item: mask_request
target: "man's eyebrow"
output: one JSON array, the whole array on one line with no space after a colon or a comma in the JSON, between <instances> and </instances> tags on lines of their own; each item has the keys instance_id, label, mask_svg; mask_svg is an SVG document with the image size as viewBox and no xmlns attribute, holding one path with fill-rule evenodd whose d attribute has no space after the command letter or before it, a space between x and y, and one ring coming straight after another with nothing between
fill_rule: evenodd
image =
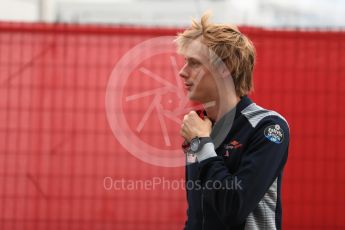
<instances>
[{"instance_id":1,"label":"man's eyebrow","mask_svg":"<svg viewBox=\"0 0 345 230\"><path fill-rule=\"evenodd\" d=\"M194 57L185 57L186 60L191 61L195 61L200 63L202 62L198 59Z\"/></svg>"}]
</instances>

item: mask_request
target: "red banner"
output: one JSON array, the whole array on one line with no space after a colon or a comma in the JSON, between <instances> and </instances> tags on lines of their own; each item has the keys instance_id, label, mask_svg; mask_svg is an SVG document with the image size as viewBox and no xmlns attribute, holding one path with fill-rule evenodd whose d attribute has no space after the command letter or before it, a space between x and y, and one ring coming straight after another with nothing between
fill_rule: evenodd
<instances>
[{"instance_id":1,"label":"red banner","mask_svg":"<svg viewBox=\"0 0 345 230\"><path fill-rule=\"evenodd\" d=\"M184 112L185 95L179 90L177 70L181 67L181 58L175 53L172 40L178 29L80 26L69 25L18 24L1 23L0 29L0 229L160 229L182 229L186 216L186 199L183 184L185 168L179 164L183 153L180 147L182 140L179 134L179 120ZM283 180L283 224L285 229L341 229L345 227L344 211L345 203L345 156L342 151L342 141L345 135L344 108L345 78L345 60L342 56L345 51L345 33L330 31L273 31L251 28L241 28L253 41L257 50L257 64L255 70L255 92L250 96L261 106L278 111L288 120L291 131L290 153Z\"/></svg>"}]
</instances>

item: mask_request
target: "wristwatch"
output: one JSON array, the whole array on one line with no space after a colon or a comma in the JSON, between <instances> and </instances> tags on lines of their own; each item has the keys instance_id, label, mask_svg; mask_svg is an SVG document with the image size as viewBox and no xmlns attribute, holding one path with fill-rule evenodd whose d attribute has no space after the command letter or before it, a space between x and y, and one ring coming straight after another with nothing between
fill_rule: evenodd
<instances>
[{"instance_id":1,"label":"wristwatch","mask_svg":"<svg viewBox=\"0 0 345 230\"><path fill-rule=\"evenodd\" d=\"M191 138L190 146L190 150L194 153L199 152L206 143L208 143L212 142L212 141L211 137L197 137L197 136L192 139Z\"/></svg>"}]
</instances>

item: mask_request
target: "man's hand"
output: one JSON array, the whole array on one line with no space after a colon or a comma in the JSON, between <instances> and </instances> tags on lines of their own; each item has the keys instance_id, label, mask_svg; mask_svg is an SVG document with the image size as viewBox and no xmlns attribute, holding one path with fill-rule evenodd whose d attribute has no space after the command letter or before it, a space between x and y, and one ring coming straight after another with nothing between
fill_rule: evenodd
<instances>
[{"instance_id":1,"label":"man's hand","mask_svg":"<svg viewBox=\"0 0 345 230\"><path fill-rule=\"evenodd\" d=\"M181 126L180 134L183 137L189 142L196 136L201 137L209 137L212 129L212 122L206 117L204 117L204 120L200 118L196 112L192 111L185 115Z\"/></svg>"}]
</instances>

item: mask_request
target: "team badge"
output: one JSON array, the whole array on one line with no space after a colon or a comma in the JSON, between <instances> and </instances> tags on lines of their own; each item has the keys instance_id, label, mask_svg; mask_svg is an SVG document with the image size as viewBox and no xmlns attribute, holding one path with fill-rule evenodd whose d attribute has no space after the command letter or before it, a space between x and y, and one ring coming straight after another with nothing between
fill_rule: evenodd
<instances>
[{"instance_id":1,"label":"team badge","mask_svg":"<svg viewBox=\"0 0 345 230\"><path fill-rule=\"evenodd\" d=\"M284 134L283 129L279 126L281 125L275 124L277 125L272 125L267 127L264 131L264 134L267 139L277 144L279 144L283 142L284 138Z\"/></svg>"}]
</instances>

